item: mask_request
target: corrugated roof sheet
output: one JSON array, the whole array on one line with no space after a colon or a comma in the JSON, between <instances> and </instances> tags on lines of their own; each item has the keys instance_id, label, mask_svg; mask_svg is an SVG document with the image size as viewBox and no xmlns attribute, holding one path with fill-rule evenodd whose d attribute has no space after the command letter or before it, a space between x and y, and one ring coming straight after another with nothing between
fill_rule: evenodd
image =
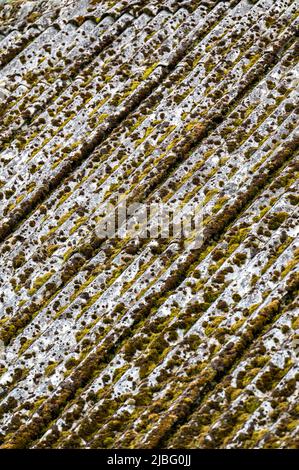
<instances>
[{"instance_id":1,"label":"corrugated roof sheet","mask_svg":"<svg viewBox=\"0 0 299 470\"><path fill-rule=\"evenodd\" d=\"M0 365L0 448L156 448L290 448L298 446L297 402L298 398L298 238L298 183L298 67L297 56L298 4L294 0L118 1L59 1L3 2L0 8L0 194L1 202L0 241L0 332L3 343ZM202 223L184 237L171 233L159 238L138 236L138 222L130 214L131 232L116 231L105 238L98 231L104 216L111 220L123 204L150 204L167 203L177 220L196 211Z\"/></svg>"}]
</instances>

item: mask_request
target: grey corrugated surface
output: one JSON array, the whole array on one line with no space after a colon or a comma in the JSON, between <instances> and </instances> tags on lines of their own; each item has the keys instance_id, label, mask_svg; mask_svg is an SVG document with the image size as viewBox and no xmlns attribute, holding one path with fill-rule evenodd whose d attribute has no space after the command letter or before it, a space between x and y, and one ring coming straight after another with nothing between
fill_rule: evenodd
<instances>
[{"instance_id":1,"label":"grey corrugated surface","mask_svg":"<svg viewBox=\"0 0 299 470\"><path fill-rule=\"evenodd\" d=\"M127 2L24 2L1 10L0 45L0 142L1 218L0 331L3 342L0 384L0 423L2 447L226 447L296 447L296 412L298 365L296 332L298 328L297 275L297 121L298 75L296 35L298 9L295 1L151 1ZM169 202L176 218L196 208L203 218L202 244L194 246L196 231L185 241L172 237L156 241L135 236L102 240L96 231L102 215L112 215L119 197L128 203Z\"/></svg>"}]
</instances>

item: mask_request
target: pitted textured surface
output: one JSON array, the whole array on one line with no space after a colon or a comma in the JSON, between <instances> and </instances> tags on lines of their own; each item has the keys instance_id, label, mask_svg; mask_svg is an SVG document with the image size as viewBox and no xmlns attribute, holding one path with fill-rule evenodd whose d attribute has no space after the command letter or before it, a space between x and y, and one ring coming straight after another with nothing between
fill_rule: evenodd
<instances>
[{"instance_id":1,"label":"pitted textured surface","mask_svg":"<svg viewBox=\"0 0 299 470\"><path fill-rule=\"evenodd\" d=\"M298 128L298 43L298 2L291 0L228 1L204 0L133 1L57 0L0 2L0 334L4 345L0 363L0 439L2 448L49 448L156 448L290 448L298 446L298 238ZM200 248L188 243L170 236L156 241L134 237L101 239L95 230L109 203L117 207L117 194L130 203L170 202L177 216L202 205L203 239Z\"/></svg>"}]
</instances>

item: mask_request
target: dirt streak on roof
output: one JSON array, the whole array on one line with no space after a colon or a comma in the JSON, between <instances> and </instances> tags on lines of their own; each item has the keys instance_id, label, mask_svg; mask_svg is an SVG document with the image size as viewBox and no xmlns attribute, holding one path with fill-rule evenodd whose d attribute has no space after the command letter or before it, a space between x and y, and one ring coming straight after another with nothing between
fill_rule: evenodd
<instances>
[{"instance_id":1,"label":"dirt streak on roof","mask_svg":"<svg viewBox=\"0 0 299 470\"><path fill-rule=\"evenodd\" d=\"M298 236L298 42L298 2L291 0L195 0L77 1L0 1L0 448L298 448ZM171 208L175 222L195 213L200 223L185 233L169 231L156 237L140 234L140 220L131 212L126 220L104 236L99 229L119 215L124 205L151 208L157 203ZM150 228L159 227L159 217L150 211Z\"/></svg>"}]
</instances>

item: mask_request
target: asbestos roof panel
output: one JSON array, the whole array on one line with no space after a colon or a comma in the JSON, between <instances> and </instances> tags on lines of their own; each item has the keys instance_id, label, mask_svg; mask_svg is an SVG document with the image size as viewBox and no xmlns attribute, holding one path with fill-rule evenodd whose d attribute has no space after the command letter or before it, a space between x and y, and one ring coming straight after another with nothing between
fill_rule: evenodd
<instances>
[{"instance_id":1,"label":"asbestos roof panel","mask_svg":"<svg viewBox=\"0 0 299 470\"><path fill-rule=\"evenodd\" d=\"M298 65L298 2L291 0L201 0L100 1L94 0L0 1L0 448L298 448L298 422L296 416L298 397ZM173 221L154 211L166 207ZM192 219L183 232L176 228ZM147 230L142 230L146 213ZM119 217L125 207L126 218Z\"/></svg>"}]
</instances>

